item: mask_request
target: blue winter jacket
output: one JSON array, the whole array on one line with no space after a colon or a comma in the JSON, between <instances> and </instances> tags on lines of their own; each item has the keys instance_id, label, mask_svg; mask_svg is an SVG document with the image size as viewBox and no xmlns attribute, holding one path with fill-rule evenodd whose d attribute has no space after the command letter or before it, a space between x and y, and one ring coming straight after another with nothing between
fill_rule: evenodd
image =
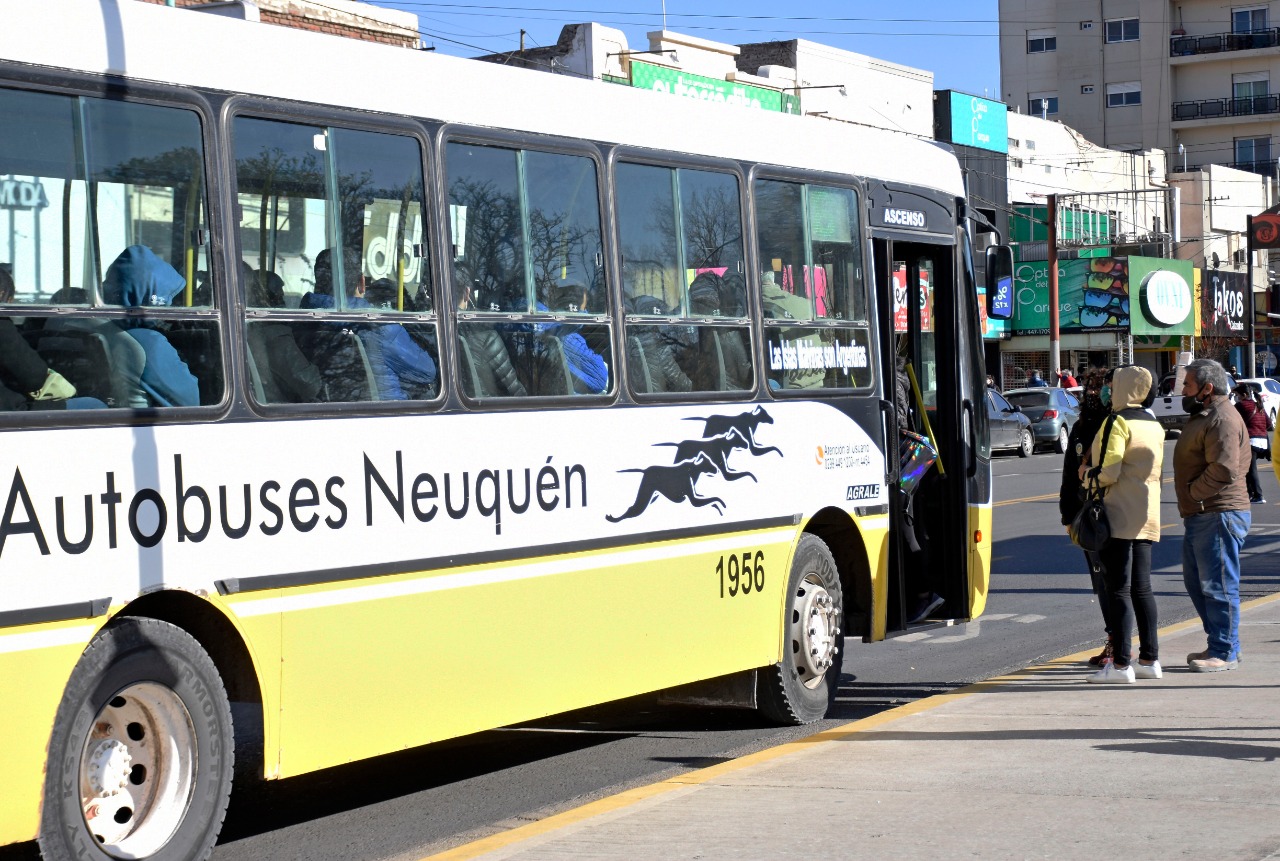
<instances>
[{"instance_id":1,"label":"blue winter jacket","mask_svg":"<svg viewBox=\"0 0 1280 861\"><path fill-rule=\"evenodd\" d=\"M437 379L437 368L430 354L415 342L403 325L396 323L378 323L356 326L356 331L365 350L378 387L379 400L400 400L407 399L403 384L415 384L432 387ZM306 309L333 309L335 305L333 295L313 292L304 295L300 306ZM362 297L349 297L346 304L349 310L373 308L372 304Z\"/></svg>"},{"instance_id":2,"label":"blue winter jacket","mask_svg":"<svg viewBox=\"0 0 1280 861\"><path fill-rule=\"evenodd\" d=\"M152 406L198 406L200 402L198 381L163 333L143 321L125 321L123 325L127 334L143 348L145 362L140 378L129 382L140 390L139 394ZM125 249L108 268L103 286L103 298L106 303L135 308L168 306L174 296L185 287L186 281L171 265L160 258L147 246L135 245Z\"/></svg>"}]
</instances>

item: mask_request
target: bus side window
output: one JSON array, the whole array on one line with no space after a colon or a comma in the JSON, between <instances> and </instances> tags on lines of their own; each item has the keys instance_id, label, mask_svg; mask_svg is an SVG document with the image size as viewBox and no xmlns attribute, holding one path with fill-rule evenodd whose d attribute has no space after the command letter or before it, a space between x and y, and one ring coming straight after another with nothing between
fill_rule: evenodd
<instances>
[{"instance_id":1,"label":"bus side window","mask_svg":"<svg viewBox=\"0 0 1280 861\"><path fill-rule=\"evenodd\" d=\"M237 203L240 220L240 284L248 313L245 345L250 394L261 403L355 402L429 400L439 395L437 339L425 238L422 152L418 141L407 135L241 117L234 120Z\"/></svg>"},{"instance_id":2,"label":"bus side window","mask_svg":"<svg viewBox=\"0 0 1280 861\"><path fill-rule=\"evenodd\" d=\"M0 266L13 276L16 289L3 302L23 309L25 340L77 390L66 406L154 408L209 405L222 401L225 385L219 322L208 312L215 306L213 285L208 276L207 199L200 117L191 110L88 97L0 89L0 113L24 118L0 154L0 175L18 177L22 196L30 205L9 210L10 229L0 236ZM57 314L42 315L40 306L57 306ZM62 224L61 230L40 229L41 224Z\"/></svg>"},{"instance_id":3,"label":"bus side window","mask_svg":"<svg viewBox=\"0 0 1280 861\"><path fill-rule=\"evenodd\" d=\"M459 384L465 397L480 400L510 397L561 397L606 394L612 390L611 343L601 257L601 224L595 162L588 157L457 142L451 142L446 151L457 341Z\"/></svg>"},{"instance_id":4,"label":"bus side window","mask_svg":"<svg viewBox=\"0 0 1280 861\"><path fill-rule=\"evenodd\" d=\"M736 176L722 172L621 163L617 169L619 234L623 255L623 280L626 299L628 380L637 395L715 391L750 391L754 382L745 289L740 188Z\"/></svg>"},{"instance_id":5,"label":"bus side window","mask_svg":"<svg viewBox=\"0 0 1280 861\"><path fill-rule=\"evenodd\" d=\"M769 388L775 392L832 388L866 388L873 383L871 343L863 272L857 194L852 190L762 178L754 183L761 268L760 295L765 326L765 358Z\"/></svg>"}]
</instances>

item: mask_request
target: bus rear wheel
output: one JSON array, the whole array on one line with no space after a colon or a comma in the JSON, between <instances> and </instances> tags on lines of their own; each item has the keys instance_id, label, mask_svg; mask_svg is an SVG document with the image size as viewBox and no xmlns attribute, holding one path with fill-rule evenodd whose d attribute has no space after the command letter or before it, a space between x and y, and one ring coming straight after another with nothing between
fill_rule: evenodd
<instances>
[{"instance_id":1,"label":"bus rear wheel","mask_svg":"<svg viewBox=\"0 0 1280 861\"><path fill-rule=\"evenodd\" d=\"M837 567L828 546L814 534L803 534L799 542L788 579L782 662L760 672L757 698L760 711L774 722L791 725L811 723L824 717L838 687L843 647L841 628L843 612L842 591Z\"/></svg>"},{"instance_id":2,"label":"bus rear wheel","mask_svg":"<svg viewBox=\"0 0 1280 861\"><path fill-rule=\"evenodd\" d=\"M211 658L191 636L173 625L153 619L127 618L110 623L89 645L73 672L57 712L50 745L39 845L44 859L205 859L212 852L229 800L234 752L231 716L227 695Z\"/></svg>"}]
</instances>

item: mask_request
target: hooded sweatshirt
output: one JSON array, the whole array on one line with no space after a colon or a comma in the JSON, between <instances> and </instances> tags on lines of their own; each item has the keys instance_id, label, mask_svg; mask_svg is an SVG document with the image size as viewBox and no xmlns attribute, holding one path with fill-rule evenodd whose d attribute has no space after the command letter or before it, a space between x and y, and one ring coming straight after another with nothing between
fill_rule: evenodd
<instances>
[{"instance_id":1,"label":"hooded sweatshirt","mask_svg":"<svg viewBox=\"0 0 1280 861\"><path fill-rule=\"evenodd\" d=\"M105 302L131 308L161 307L170 305L172 299L185 285L185 279L170 265L145 246L135 245L125 249L109 267L103 286L103 297ZM148 404L152 406L198 406L200 402L198 381L162 332L150 327L143 321L125 321L126 334L139 343L146 357L141 375L136 384Z\"/></svg>"},{"instance_id":2,"label":"hooded sweatshirt","mask_svg":"<svg viewBox=\"0 0 1280 861\"><path fill-rule=\"evenodd\" d=\"M1116 368L1112 378L1111 415L1096 435L1092 447L1092 461L1095 466L1090 472L1105 491L1104 502L1113 538L1160 540L1160 487L1165 435L1163 427L1144 407L1153 380L1148 369L1134 366ZM1101 447L1105 436L1106 443L1105 453Z\"/></svg>"}]
</instances>

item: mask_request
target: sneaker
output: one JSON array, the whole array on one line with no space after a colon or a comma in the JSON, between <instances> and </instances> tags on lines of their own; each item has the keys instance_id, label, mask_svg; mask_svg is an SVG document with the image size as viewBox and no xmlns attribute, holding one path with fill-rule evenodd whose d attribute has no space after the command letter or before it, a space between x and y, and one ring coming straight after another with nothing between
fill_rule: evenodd
<instances>
[{"instance_id":1,"label":"sneaker","mask_svg":"<svg viewBox=\"0 0 1280 861\"><path fill-rule=\"evenodd\" d=\"M1092 683L1115 684L1132 684L1135 680L1135 672L1133 666L1118 667L1114 662L1108 662L1099 671L1088 676L1085 681Z\"/></svg>"},{"instance_id":2,"label":"sneaker","mask_svg":"<svg viewBox=\"0 0 1280 861\"><path fill-rule=\"evenodd\" d=\"M1266 499L1259 495L1251 498L1250 501L1253 504L1266 504Z\"/></svg>"},{"instance_id":3,"label":"sneaker","mask_svg":"<svg viewBox=\"0 0 1280 861\"><path fill-rule=\"evenodd\" d=\"M1225 660L1215 657L1210 656L1202 659L1193 660L1189 662L1190 669L1194 672L1216 672L1227 671L1236 669L1238 665L1238 661L1234 660Z\"/></svg>"},{"instance_id":4,"label":"sneaker","mask_svg":"<svg viewBox=\"0 0 1280 861\"><path fill-rule=\"evenodd\" d=\"M1207 649L1202 651L1190 653L1187 656L1187 663L1188 667L1191 667L1195 661L1201 661L1211 657L1211 653Z\"/></svg>"},{"instance_id":5,"label":"sneaker","mask_svg":"<svg viewBox=\"0 0 1280 861\"><path fill-rule=\"evenodd\" d=\"M921 598L918 603L913 613L908 620L908 624L915 624L923 621L929 617L929 615L939 608L945 603L945 599L935 593L933 593L928 596Z\"/></svg>"},{"instance_id":6,"label":"sneaker","mask_svg":"<svg viewBox=\"0 0 1280 861\"><path fill-rule=\"evenodd\" d=\"M1089 658L1088 662L1091 666L1100 667L1113 658L1114 654L1114 646L1112 641L1108 640L1100 653Z\"/></svg>"},{"instance_id":7,"label":"sneaker","mask_svg":"<svg viewBox=\"0 0 1280 861\"><path fill-rule=\"evenodd\" d=\"M1148 665L1140 662L1131 665L1137 679L1158 679L1162 678L1162 669L1158 660Z\"/></svg>"}]
</instances>

